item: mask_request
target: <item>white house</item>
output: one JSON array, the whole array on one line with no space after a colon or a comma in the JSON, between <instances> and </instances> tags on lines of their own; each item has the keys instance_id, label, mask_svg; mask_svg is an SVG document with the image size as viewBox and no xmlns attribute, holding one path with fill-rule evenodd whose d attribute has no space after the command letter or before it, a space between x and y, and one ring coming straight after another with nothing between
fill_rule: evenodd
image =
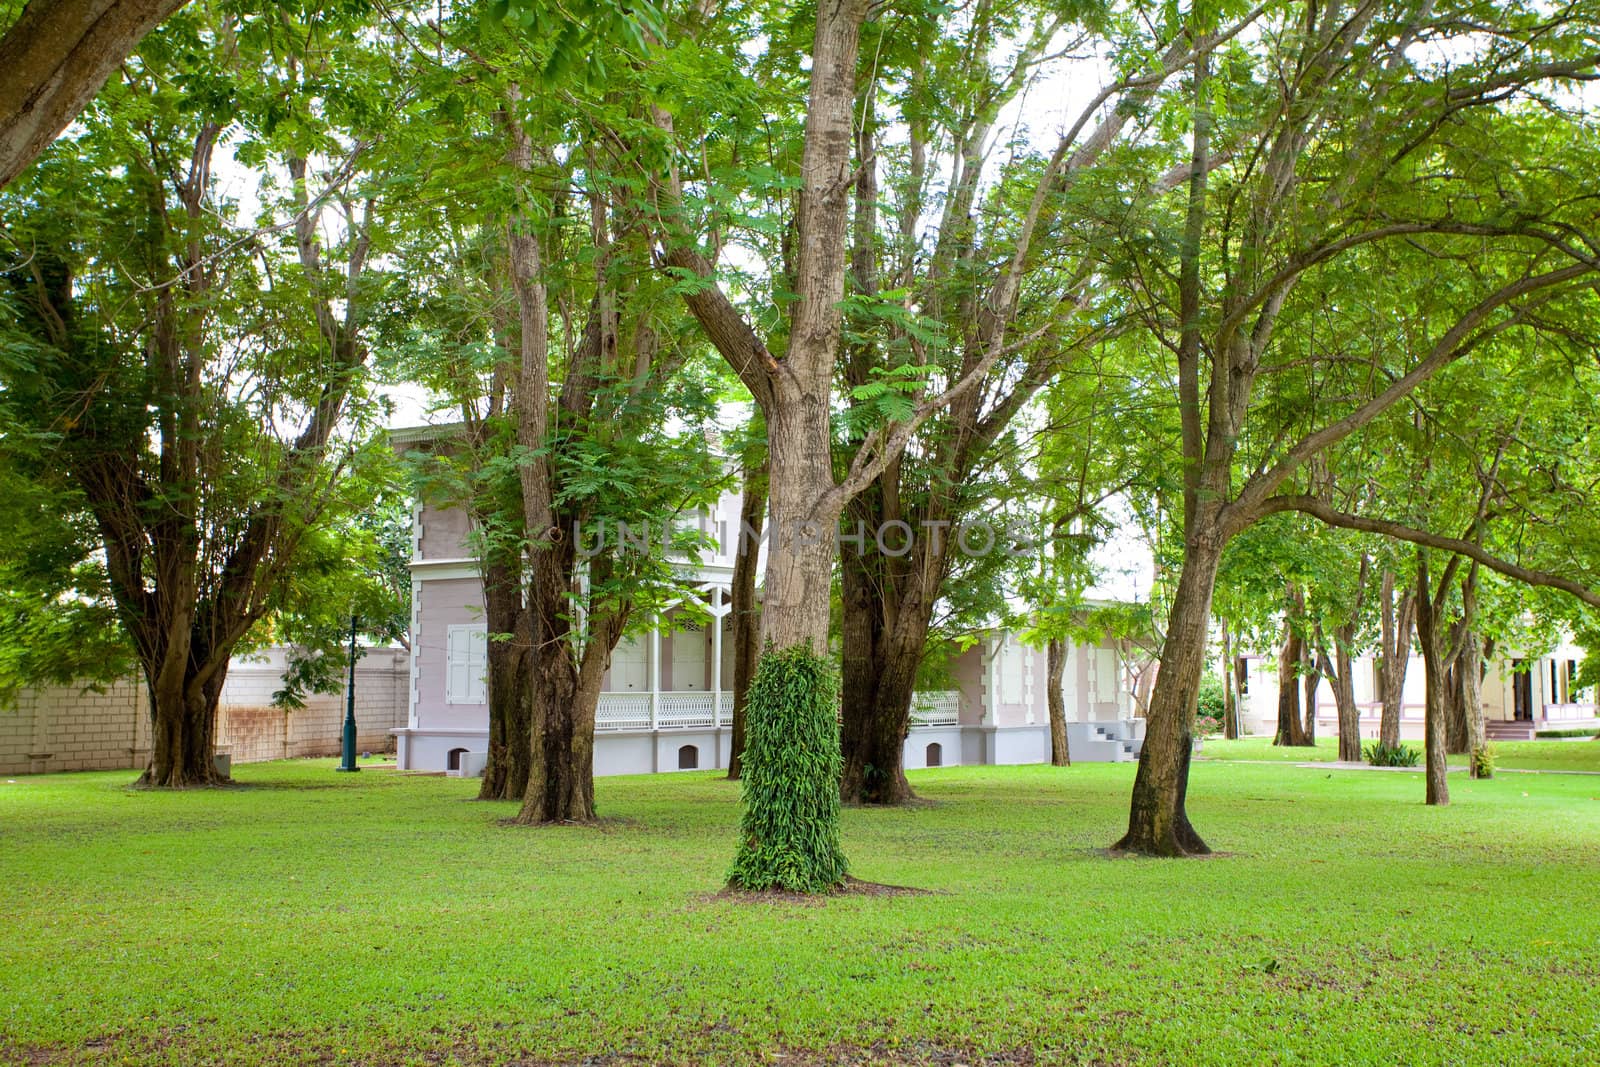
<instances>
[{"instance_id":1,"label":"white house","mask_svg":"<svg viewBox=\"0 0 1600 1067\"><path fill-rule=\"evenodd\" d=\"M1481 691L1487 732L1491 738L1530 739L1540 730L1600 728L1600 710L1595 689L1579 690L1575 679L1584 654L1565 638L1553 652L1539 657L1526 657L1514 653L1495 657L1488 665ZM1243 726L1246 732L1271 734L1276 731L1278 690L1276 656L1242 656L1246 663ZM1382 707L1375 656L1366 653L1353 662L1353 683L1363 738L1377 738ZM1424 721L1425 677L1421 656L1411 655L1402 692L1401 737L1421 741ZM1337 732L1337 709L1331 684L1324 678L1316 692L1318 736L1334 736Z\"/></svg>"},{"instance_id":2,"label":"white house","mask_svg":"<svg viewBox=\"0 0 1600 1067\"><path fill-rule=\"evenodd\" d=\"M709 625L687 624L688 613L671 610L645 635L624 639L613 653L598 707L594 756L597 776L726 767L730 756L734 641L730 617L732 571L739 540L739 496L731 492L690 520L718 546L684 565L686 584L712 620ZM409 712L406 726L395 730L400 768L474 773L480 769L488 738L486 671L487 633L480 571L470 549L470 519L465 511L421 502L414 511ZM950 663L951 689L918 694L905 751L906 767L1047 762L1050 756L1044 651L1027 647L1007 632L986 633ZM1119 648L1109 643L1071 647L1063 684L1074 760L1120 760L1134 757L1143 735L1143 721L1133 719ZM449 440L450 428L429 427L392 433L396 448Z\"/></svg>"}]
</instances>

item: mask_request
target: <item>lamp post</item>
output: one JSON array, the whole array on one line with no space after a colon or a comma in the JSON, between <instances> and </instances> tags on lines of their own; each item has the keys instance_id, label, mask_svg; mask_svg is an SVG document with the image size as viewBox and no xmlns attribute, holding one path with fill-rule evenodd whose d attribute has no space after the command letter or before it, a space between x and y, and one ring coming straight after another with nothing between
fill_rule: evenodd
<instances>
[{"instance_id":1,"label":"lamp post","mask_svg":"<svg viewBox=\"0 0 1600 1067\"><path fill-rule=\"evenodd\" d=\"M341 764L335 769L340 772L356 772L360 770L356 762L356 750L357 730L355 716L355 687L357 652L357 616L352 614L350 624L350 634L346 713L343 726Z\"/></svg>"}]
</instances>

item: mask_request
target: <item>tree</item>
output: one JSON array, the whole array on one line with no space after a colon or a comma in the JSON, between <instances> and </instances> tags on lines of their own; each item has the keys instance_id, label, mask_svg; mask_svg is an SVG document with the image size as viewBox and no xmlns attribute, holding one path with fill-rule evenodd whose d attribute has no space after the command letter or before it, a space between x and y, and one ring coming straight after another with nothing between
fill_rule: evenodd
<instances>
[{"instance_id":1,"label":"tree","mask_svg":"<svg viewBox=\"0 0 1600 1067\"><path fill-rule=\"evenodd\" d=\"M168 22L84 117L84 134L62 142L7 195L4 208L16 250L5 270L4 420L17 434L49 442L32 473L93 518L111 601L146 678L154 727L152 760L142 780L153 786L196 786L221 780L213 764L215 711L231 654L281 602L281 587L302 559L315 529L355 501L347 493L371 453L360 441L364 321L381 289L368 264L379 210L374 190L359 191L355 145L369 143L388 107L369 86L391 84L369 76L382 57L338 44L343 25L317 16L295 25L280 11L249 20L197 7ZM268 185L267 228L240 232L237 207L220 195L213 164L224 137ZM286 39L320 51L318 92L347 83L351 90L312 111L298 54L279 50ZM323 213L338 214L340 238L325 247L318 229ZM312 161L339 155L326 181Z\"/></svg>"},{"instance_id":2,"label":"tree","mask_svg":"<svg viewBox=\"0 0 1600 1067\"><path fill-rule=\"evenodd\" d=\"M1295 509L1328 522L1331 514L1312 493L1284 490L1315 456L1362 431L1429 378L1504 334L1530 329L1536 311L1584 299L1594 261L1541 228L1541 223L1591 233L1596 221L1561 198L1527 165L1530 129L1546 132L1548 147L1585 154L1575 128L1558 119L1545 123L1504 104L1527 87L1593 70L1582 23L1507 7L1500 13L1508 36L1462 60L1423 61L1407 54L1414 41L1460 38L1456 14L1432 9L1299 5L1266 15L1265 31L1222 64L1220 82L1199 62L1188 89L1194 115L1189 186L1180 219L1168 218L1157 247L1175 250L1171 260L1133 269L1127 285L1174 364L1184 463L1184 555L1133 791L1128 827L1117 848L1162 856L1207 852L1186 813L1191 709L1204 662L1211 603L1221 554L1235 536L1269 514ZM1380 347L1349 363L1279 342L1279 326L1313 321L1315 293L1357 260L1402 273L1428 270L1439 283L1427 293L1431 323L1418 359L1399 365ZM1515 174L1526 197L1515 219L1477 210L1451 193L1487 178L1488 160L1498 181ZM1255 80L1251 69L1294 70L1294 78ZM1384 532L1418 541L1426 532L1391 524ZM1214 166L1213 143L1234 162Z\"/></svg>"}]
</instances>

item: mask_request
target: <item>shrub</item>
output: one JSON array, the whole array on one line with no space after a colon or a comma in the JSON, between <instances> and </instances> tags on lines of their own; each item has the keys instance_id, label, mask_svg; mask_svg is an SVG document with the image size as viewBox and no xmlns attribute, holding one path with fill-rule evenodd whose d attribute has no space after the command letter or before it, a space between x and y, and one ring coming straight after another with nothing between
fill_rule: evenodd
<instances>
[{"instance_id":1,"label":"shrub","mask_svg":"<svg viewBox=\"0 0 1600 1067\"><path fill-rule=\"evenodd\" d=\"M1222 729L1222 723L1217 719L1205 714L1201 714L1195 719L1194 732L1199 737L1209 737L1220 733Z\"/></svg>"},{"instance_id":2,"label":"shrub","mask_svg":"<svg viewBox=\"0 0 1600 1067\"><path fill-rule=\"evenodd\" d=\"M1495 770L1497 755L1496 747L1491 743L1486 743L1483 747L1473 751L1471 755L1471 777L1480 779L1492 778Z\"/></svg>"},{"instance_id":3,"label":"shrub","mask_svg":"<svg viewBox=\"0 0 1600 1067\"><path fill-rule=\"evenodd\" d=\"M1209 718L1220 724L1224 719L1226 701L1224 684L1220 678L1208 675L1203 677L1198 688L1196 714L1197 718Z\"/></svg>"},{"instance_id":4,"label":"shrub","mask_svg":"<svg viewBox=\"0 0 1600 1067\"><path fill-rule=\"evenodd\" d=\"M1421 751L1401 744L1389 746L1380 741L1372 743L1363 749L1362 755L1370 765L1388 767L1417 767L1421 758Z\"/></svg>"},{"instance_id":5,"label":"shrub","mask_svg":"<svg viewBox=\"0 0 1600 1067\"><path fill-rule=\"evenodd\" d=\"M783 889L798 892L824 892L842 884L848 869L839 844L841 754L837 718L838 681L829 664L803 645L776 651L769 645L762 655L748 693L742 793L745 805L741 825L741 841L729 878L731 885L748 890Z\"/></svg>"}]
</instances>

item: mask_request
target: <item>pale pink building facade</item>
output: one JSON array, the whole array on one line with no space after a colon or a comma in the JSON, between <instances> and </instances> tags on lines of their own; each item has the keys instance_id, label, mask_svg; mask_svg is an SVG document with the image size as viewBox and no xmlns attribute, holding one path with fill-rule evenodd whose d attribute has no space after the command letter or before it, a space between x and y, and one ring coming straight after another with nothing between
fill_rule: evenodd
<instances>
[{"instance_id":1,"label":"pale pink building facade","mask_svg":"<svg viewBox=\"0 0 1600 1067\"><path fill-rule=\"evenodd\" d=\"M657 625L625 638L610 658L597 717L594 770L598 776L726 767L730 756L734 641L730 619L732 571L739 542L739 497L731 492L685 521L707 535L716 547L683 564L684 596L698 598L710 624L689 623L687 613L668 610ZM400 768L472 774L480 771L487 747L488 715L485 669L487 642L482 585L466 511L423 503L414 510L410 681L407 723L394 731ZM950 663L951 689L918 694L905 751L906 767L1047 762L1050 756L1045 655L1002 630L985 634ZM1110 644L1072 647L1063 687L1075 759L1129 760L1136 753L1143 723L1133 719L1119 649ZM431 430L395 432L397 446L440 436Z\"/></svg>"}]
</instances>

